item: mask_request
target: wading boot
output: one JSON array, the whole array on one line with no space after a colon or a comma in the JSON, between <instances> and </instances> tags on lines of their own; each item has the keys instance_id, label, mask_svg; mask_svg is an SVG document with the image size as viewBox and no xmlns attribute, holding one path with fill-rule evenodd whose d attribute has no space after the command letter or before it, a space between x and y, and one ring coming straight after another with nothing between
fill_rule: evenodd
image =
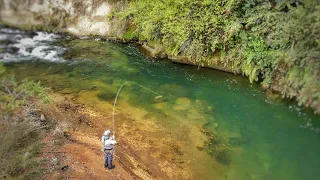
<instances>
[{"instance_id":1,"label":"wading boot","mask_svg":"<svg viewBox=\"0 0 320 180\"><path fill-rule=\"evenodd\" d=\"M110 168L108 167L109 170L113 169L114 167L115 169L115 165L111 165L113 166Z\"/></svg>"}]
</instances>

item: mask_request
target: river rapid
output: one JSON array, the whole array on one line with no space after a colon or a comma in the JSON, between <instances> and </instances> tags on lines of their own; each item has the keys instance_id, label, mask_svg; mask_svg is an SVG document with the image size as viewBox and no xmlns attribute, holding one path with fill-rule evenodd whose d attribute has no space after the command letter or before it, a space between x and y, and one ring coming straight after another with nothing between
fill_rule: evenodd
<instances>
[{"instance_id":1,"label":"river rapid","mask_svg":"<svg viewBox=\"0 0 320 180\"><path fill-rule=\"evenodd\" d=\"M281 180L285 179L296 180L306 179L311 180L320 178L320 120L319 115L314 115L311 110L306 110L298 105L292 100L283 100L280 95L264 92L257 83L250 84L246 78L218 71L173 63L166 59L153 59L142 54L134 44L122 44L111 42L98 38L83 37L79 38L42 32L30 32L0 27L0 61L5 65L7 74L13 75L18 79L26 79L40 81L43 86L49 87L56 93L64 95L73 95L77 101L102 112L107 111L111 114L111 108L118 89L124 82L133 81L124 86L119 95L116 119L121 115L128 117L127 123L124 119L116 127L120 137L125 140L138 141L132 148L138 151L142 159L145 153L149 153L153 157L160 160L157 165L166 173L171 174L170 178L197 179L260 180L264 179ZM157 93L155 94L135 84L135 82ZM178 174L173 175L172 171L178 170ZM160 94L163 98L155 98Z\"/></svg>"}]
</instances>

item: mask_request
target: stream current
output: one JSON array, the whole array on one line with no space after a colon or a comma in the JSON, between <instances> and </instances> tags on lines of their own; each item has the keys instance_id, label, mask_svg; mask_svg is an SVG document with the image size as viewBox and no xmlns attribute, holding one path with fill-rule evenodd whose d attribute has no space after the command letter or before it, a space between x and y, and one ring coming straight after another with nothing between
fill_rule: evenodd
<instances>
[{"instance_id":1,"label":"stream current","mask_svg":"<svg viewBox=\"0 0 320 180\"><path fill-rule=\"evenodd\" d=\"M181 152L188 155L183 160L192 173L192 179L230 179L235 180L264 179L281 180L286 179L295 180L308 179L320 179L320 118L309 110L305 110L293 101L281 99L278 94L268 94L262 90L258 84L250 84L246 78L214 70L202 69L192 66L177 64L165 59L154 59L143 55L134 44L120 44L99 39L84 37L79 39L71 37L41 32L29 32L1 27L0 32L0 61L5 65L7 74L13 75L18 79L26 78L30 80L40 81L43 86L50 87L54 92L62 94L76 94L78 99L89 106L95 106L95 102L100 102L112 105L118 88L126 81L133 81L155 91L163 96L162 100L153 99L155 95L133 84L124 86L120 94L118 104L124 104L148 112L143 117L146 122L151 121L166 129L170 129L171 136L176 140ZM131 115L134 120L135 115L133 110Z\"/></svg>"}]
</instances>

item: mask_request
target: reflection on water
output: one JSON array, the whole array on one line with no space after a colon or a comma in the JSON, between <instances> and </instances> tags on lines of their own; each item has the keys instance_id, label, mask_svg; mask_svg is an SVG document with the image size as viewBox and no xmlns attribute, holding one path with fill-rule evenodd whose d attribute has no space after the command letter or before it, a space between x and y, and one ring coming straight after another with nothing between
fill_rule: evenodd
<instances>
[{"instance_id":1,"label":"reflection on water","mask_svg":"<svg viewBox=\"0 0 320 180\"><path fill-rule=\"evenodd\" d=\"M0 57L4 61L9 73L13 74L18 78L25 78L39 80L45 85L62 94L76 94L79 101L92 106L111 107L118 88L126 81L133 81L155 91L164 97L160 100L156 100L155 95L133 84L125 85L120 93L118 110L124 113L130 119L136 120L133 127L138 132L145 133L146 137L141 137L145 143L137 144L137 151L146 149L151 151L155 148L165 146L164 150L153 151L153 157L161 157L171 162L173 166L159 165L165 172L177 168L184 169L182 177L190 179L190 172L194 179L285 179L318 179L320 166L319 117L314 115L289 101L284 101L275 95L267 95L260 90L258 85L249 83L246 79L221 72L203 69L198 71L196 67L173 64L169 61L152 59L146 57L138 52L134 45L124 45L102 41L87 39L82 40L41 33L35 34L29 34L19 31L0 31L0 44L3 50ZM24 42L28 39L29 44L17 46L17 42ZM130 135L130 131L122 129L123 135ZM124 122L120 127L127 127L129 122Z\"/></svg>"}]
</instances>

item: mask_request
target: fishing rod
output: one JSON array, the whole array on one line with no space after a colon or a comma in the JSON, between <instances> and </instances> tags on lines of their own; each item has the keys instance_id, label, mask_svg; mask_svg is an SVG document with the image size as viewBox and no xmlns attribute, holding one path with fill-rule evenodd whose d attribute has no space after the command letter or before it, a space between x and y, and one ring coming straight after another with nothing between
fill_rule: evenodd
<instances>
[{"instance_id":1,"label":"fishing rod","mask_svg":"<svg viewBox=\"0 0 320 180\"><path fill-rule=\"evenodd\" d=\"M133 81L127 81L123 83L118 90L114 101L113 110L112 116L113 124L113 135L115 135L115 129L114 125L115 125L114 117L115 109L118 97L121 90L124 85L128 83L132 83L141 87L148 91L153 93L157 95L159 95L154 98L155 99L163 98L161 97L163 96L158 93L148 88L137 83Z\"/></svg>"},{"instance_id":2,"label":"fishing rod","mask_svg":"<svg viewBox=\"0 0 320 180\"><path fill-rule=\"evenodd\" d=\"M158 93L148 88L137 83L133 81L127 81L123 83L118 90L114 101L112 116L113 124L113 132L112 130L114 137L115 135L115 128L114 124L115 126L114 116L116 104L119 94L123 86L128 83L132 83L141 87L148 91L149 91L157 95L159 95L154 98L155 99L163 98L161 97L163 96ZM113 150L114 155L115 157L115 147Z\"/></svg>"}]
</instances>

